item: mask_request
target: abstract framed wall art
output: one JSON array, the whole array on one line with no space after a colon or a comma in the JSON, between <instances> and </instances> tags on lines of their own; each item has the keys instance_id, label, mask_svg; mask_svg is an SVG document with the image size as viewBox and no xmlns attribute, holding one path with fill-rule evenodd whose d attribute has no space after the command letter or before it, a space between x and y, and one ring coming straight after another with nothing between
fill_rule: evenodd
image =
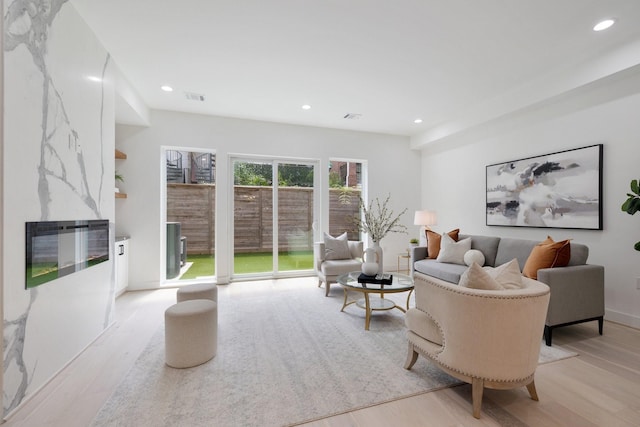
<instances>
[{"instance_id":1,"label":"abstract framed wall art","mask_svg":"<svg viewBox=\"0 0 640 427\"><path fill-rule=\"evenodd\" d=\"M603 144L598 144L544 155L490 165L486 166L486 225L528 227L580 229L603 230L602 210L602 170Z\"/></svg>"}]
</instances>

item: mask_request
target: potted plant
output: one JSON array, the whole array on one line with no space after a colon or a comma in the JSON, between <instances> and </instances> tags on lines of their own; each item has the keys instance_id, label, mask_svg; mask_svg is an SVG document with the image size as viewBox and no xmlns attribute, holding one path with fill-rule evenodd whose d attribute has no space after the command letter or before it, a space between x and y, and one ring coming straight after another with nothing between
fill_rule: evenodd
<instances>
[{"instance_id":1,"label":"potted plant","mask_svg":"<svg viewBox=\"0 0 640 427\"><path fill-rule=\"evenodd\" d=\"M117 185L118 182L124 182L124 180L123 176L116 171L115 172L115 184L116 182L115 191L118 192L119 192L119 189Z\"/></svg>"},{"instance_id":2,"label":"potted plant","mask_svg":"<svg viewBox=\"0 0 640 427\"><path fill-rule=\"evenodd\" d=\"M413 246L417 246L419 242L420 241L416 238L412 238L411 240L410 238L410 245Z\"/></svg>"},{"instance_id":3,"label":"potted plant","mask_svg":"<svg viewBox=\"0 0 640 427\"><path fill-rule=\"evenodd\" d=\"M631 215L634 215L640 208L640 189L639 180L633 179L630 184L631 193L627 193L628 199L621 205L621 210L626 212ZM640 251L640 241L634 244L634 250Z\"/></svg>"}]
</instances>

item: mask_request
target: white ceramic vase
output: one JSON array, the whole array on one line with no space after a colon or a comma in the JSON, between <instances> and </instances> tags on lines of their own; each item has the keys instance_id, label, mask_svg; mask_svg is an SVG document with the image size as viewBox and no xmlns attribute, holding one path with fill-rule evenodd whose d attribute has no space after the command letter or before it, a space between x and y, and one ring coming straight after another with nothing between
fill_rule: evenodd
<instances>
[{"instance_id":1,"label":"white ceramic vase","mask_svg":"<svg viewBox=\"0 0 640 427\"><path fill-rule=\"evenodd\" d=\"M364 261L362 265L362 272L367 275L374 275L378 273L379 269L377 261L377 257L376 252L374 248L367 248L364 252Z\"/></svg>"},{"instance_id":2,"label":"white ceramic vase","mask_svg":"<svg viewBox=\"0 0 640 427\"><path fill-rule=\"evenodd\" d=\"M384 270L383 257L383 251L379 243L380 242L374 242L373 246L371 247L375 250L378 266L378 272L383 274Z\"/></svg>"}]
</instances>

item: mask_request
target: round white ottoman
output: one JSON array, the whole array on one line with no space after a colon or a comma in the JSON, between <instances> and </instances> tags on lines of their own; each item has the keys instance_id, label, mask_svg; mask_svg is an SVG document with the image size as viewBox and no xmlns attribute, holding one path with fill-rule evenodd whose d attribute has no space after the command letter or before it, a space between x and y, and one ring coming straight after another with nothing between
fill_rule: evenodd
<instances>
[{"instance_id":1,"label":"round white ottoman","mask_svg":"<svg viewBox=\"0 0 640 427\"><path fill-rule=\"evenodd\" d=\"M203 283L201 284L196 284L184 286L177 290L177 302L178 302L196 299L209 299L217 303L217 288L216 284L208 283Z\"/></svg>"},{"instance_id":2,"label":"round white ottoman","mask_svg":"<svg viewBox=\"0 0 640 427\"><path fill-rule=\"evenodd\" d=\"M186 368L203 364L215 356L217 349L217 303L207 299L198 299L180 302L169 307L165 312L165 360L167 365L176 368Z\"/></svg>"}]
</instances>

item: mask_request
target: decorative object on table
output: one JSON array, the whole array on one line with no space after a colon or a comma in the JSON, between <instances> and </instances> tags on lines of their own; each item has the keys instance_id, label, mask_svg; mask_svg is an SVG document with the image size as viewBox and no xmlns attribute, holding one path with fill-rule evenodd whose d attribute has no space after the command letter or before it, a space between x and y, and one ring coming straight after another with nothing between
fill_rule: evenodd
<instances>
[{"instance_id":1,"label":"decorative object on table","mask_svg":"<svg viewBox=\"0 0 640 427\"><path fill-rule=\"evenodd\" d=\"M364 274L366 273L361 273L358 277L357 281L364 284L368 283L375 284L387 285L391 285L393 280L393 275L386 273L382 273L370 275Z\"/></svg>"},{"instance_id":2,"label":"decorative object on table","mask_svg":"<svg viewBox=\"0 0 640 427\"><path fill-rule=\"evenodd\" d=\"M552 228L565 228L603 230L602 209L602 174L603 144L590 146L486 166L486 225Z\"/></svg>"},{"instance_id":3,"label":"decorative object on table","mask_svg":"<svg viewBox=\"0 0 640 427\"><path fill-rule=\"evenodd\" d=\"M621 209L622 211L626 212L630 215L634 215L640 208L640 189L639 180L633 179L630 184L631 193L627 193L628 199L622 204ZM634 248L636 251L640 251L640 241L634 244Z\"/></svg>"},{"instance_id":4,"label":"decorative object on table","mask_svg":"<svg viewBox=\"0 0 640 427\"><path fill-rule=\"evenodd\" d=\"M406 226L400 223L400 217L407 211L406 207L401 213L397 215L388 207L390 196L389 194L381 204L378 198L375 199L375 205L372 200L367 207L362 198L359 198L359 206L362 216L354 216L353 221L355 226L359 232L367 233L373 241L373 247L376 251L379 268L380 272L384 270L383 255L380 245L380 241L390 232L401 233L406 233Z\"/></svg>"},{"instance_id":5,"label":"decorative object on table","mask_svg":"<svg viewBox=\"0 0 640 427\"><path fill-rule=\"evenodd\" d=\"M371 276L377 274L379 270L379 267L377 261L377 254L374 248L369 247L364 252L364 261L362 265L362 273L366 275Z\"/></svg>"},{"instance_id":6,"label":"decorative object on table","mask_svg":"<svg viewBox=\"0 0 640 427\"><path fill-rule=\"evenodd\" d=\"M415 211L414 216L414 225L420 225L419 246L427 246L427 240L426 231L430 230L430 226L437 224L437 219L435 211L423 210L419 211Z\"/></svg>"},{"instance_id":7,"label":"decorative object on table","mask_svg":"<svg viewBox=\"0 0 640 427\"><path fill-rule=\"evenodd\" d=\"M413 246L417 246L419 242L419 240L415 238L411 238L413 239L410 239L410 244L413 248Z\"/></svg>"}]
</instances>

